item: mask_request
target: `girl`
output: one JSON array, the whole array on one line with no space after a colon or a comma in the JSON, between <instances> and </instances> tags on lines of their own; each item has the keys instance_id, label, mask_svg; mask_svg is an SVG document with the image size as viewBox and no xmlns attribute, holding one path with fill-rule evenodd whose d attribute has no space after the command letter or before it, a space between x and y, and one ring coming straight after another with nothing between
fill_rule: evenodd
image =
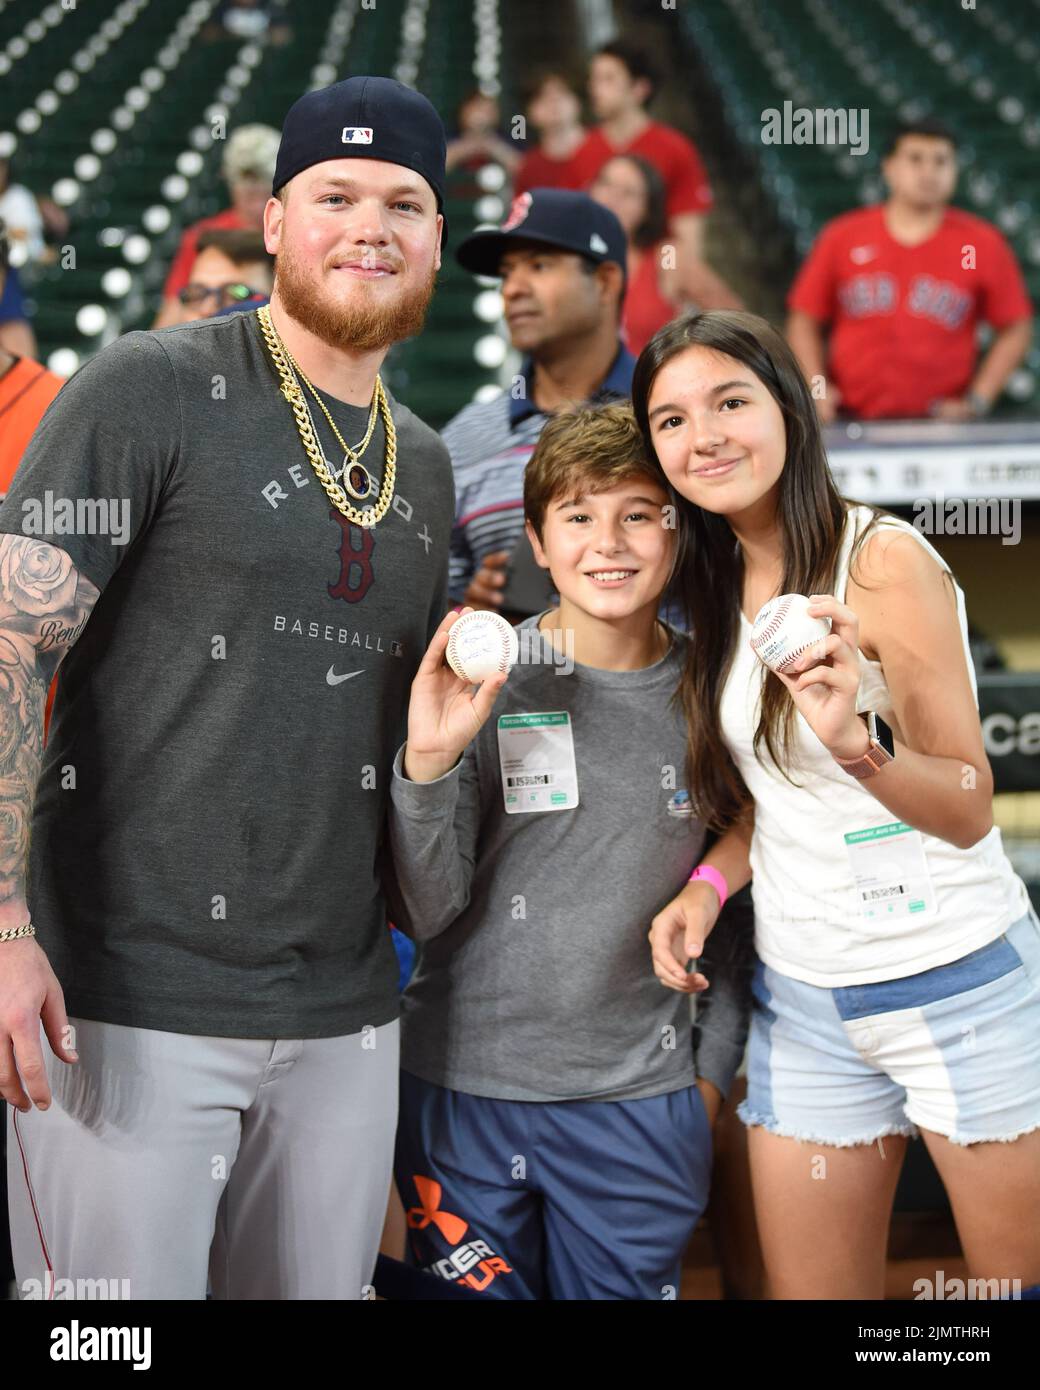
<instances>
[{"instance_id":1,"label":"girl","mask_svg":"<svg viewBox=\"0 0 1040 1390\"><path fill-rule=\"evenodd\" d=\"M759 963L748 1062L749 1090L739 1113L748 1128L755 1205L771 1292L777 1298L882 1298L888 1222L908 1135L921 1131L948 1194L971 1277L990 1281L987 1292L1037 1297L1040 1286L1040 926L992 822L992 778L981 735L962 593L935 549L910 524L839 496L828 468L812 400L788 345L762 320L743 312L690 314L661 330L638 359L632 401L645 440L684 505L688 533L681 573L692 633L681 689L690 732L688 784L706 823L729 828L710 855L749 839ZM652 921L654 971L664 985L687 992L684 962L698 953L725 896L748 880L722 881L716 868L690 885ZM832 628L798 673L773 677L748 645L755 615L766 600L789 591L807 595Z\"/></svg>"},{"instance_id":2,"label":"girl","mask_svg":"<svg viewBox=\"0 0 1040 1390\"><path fill-rule=\"evenodd\" d=\"M656 167L640 156L624 155L609 159L588 189L590 196L613 211L621 223L627 239L627 285L622 314L622 331L630 351L638 355L656 331L684 308L694 304L709 308L741 307L741 302L727 284L702 260L676 262L676 248L666 244L665 182Z\"/></svg>"}]
</instances>

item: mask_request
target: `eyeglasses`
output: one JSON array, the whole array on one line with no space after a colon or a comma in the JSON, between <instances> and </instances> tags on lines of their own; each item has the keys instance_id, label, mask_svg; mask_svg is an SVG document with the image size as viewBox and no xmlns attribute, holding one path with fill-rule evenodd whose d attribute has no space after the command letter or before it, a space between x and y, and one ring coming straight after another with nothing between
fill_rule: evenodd
<instances>
[{"instance_id":1,"label":"eyeglasses","mask_svg":"<svg viewBox=\"0 0 1040 1390\"><path fill-rule=\"evenodd\" d=\"M252 297L263 297L263 292L254 289L242 282L233 282L219 286L211 287L195 283L189 284L179 291L178 298L182 305L198 305L213 297L223 306L240 302Z\"/></svg>"}]
</instances>

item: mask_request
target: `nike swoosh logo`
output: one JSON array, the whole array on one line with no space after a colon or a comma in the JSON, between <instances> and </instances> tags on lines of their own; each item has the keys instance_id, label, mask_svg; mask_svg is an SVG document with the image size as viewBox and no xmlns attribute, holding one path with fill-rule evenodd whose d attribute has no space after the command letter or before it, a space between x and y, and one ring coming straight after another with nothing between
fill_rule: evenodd
<instances>
[{"instance_id":1,"label":"nike swoosh logo","mask_svg":"<svg viewBox=\"0 0 1040 1390\"><path fill-rule=\"evenodd\" d=\"M365 673L361 670L346 673L341 675L335 675L334 666L330 666L326 676L326 679L329 686L335 686L353 677Z\"/></svg>"}]
</instances>

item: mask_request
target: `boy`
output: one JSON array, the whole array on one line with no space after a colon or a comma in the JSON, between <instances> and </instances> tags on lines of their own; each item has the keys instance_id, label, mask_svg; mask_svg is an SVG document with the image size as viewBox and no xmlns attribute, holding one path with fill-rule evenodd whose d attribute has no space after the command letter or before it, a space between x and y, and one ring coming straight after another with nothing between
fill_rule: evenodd
<instances>
[{"instance_id":1,"label":"boy","mask_svg":"<svg viewBox=\"0 0 1040 1390\"><path fill-rule=\"evenodd\" d=\"M684 787L685 725L672 705L686 640L655 617L676 560L676 532L667 524L669 496L648 474L630 405L612 404L559 415L546 425L526 469L524 499L527 532L539 564L551 571L561 606L518 624L522 658L508 676L485 679L476 694L442 662L454 613L440 625L412 686L407 739L395 758L388 831L397 882L388 886L394 921L421 943L417 970L403 998L401 1107L394 1173L407 1214L409 1259L433 1272L500 1298L677 1298L682 1253L707 1201L711 1161L710 1123L742 1057L749 1005L734 975L713 972L710 1017L695 1071L689 1004L659 990L645 941L651 920L683 885L701 854L705 836ZM530 648L545 645L549 661L529 662ZM705 976L693 975L689 992L705 988Z\"/></svg>"}]
</instances>

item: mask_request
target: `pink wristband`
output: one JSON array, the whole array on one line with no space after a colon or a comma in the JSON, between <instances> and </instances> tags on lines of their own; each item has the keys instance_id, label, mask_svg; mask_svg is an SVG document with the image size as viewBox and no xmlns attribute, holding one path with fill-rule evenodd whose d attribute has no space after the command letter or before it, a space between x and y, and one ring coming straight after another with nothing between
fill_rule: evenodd
<instances>
[{"instance_id":1,"label":"pink wristband","mask_svg":"<svg viewBox=\"0 0 1040 1390\"><path fill-rule=\"evenodd\" d=\"M715 888L720 900L720 910L724 906L729 894L728 886L722 873L711 865L701 864L695 868L690 877L689 882L704 880L708 882Z\"/></svg>"}]
</instances>

